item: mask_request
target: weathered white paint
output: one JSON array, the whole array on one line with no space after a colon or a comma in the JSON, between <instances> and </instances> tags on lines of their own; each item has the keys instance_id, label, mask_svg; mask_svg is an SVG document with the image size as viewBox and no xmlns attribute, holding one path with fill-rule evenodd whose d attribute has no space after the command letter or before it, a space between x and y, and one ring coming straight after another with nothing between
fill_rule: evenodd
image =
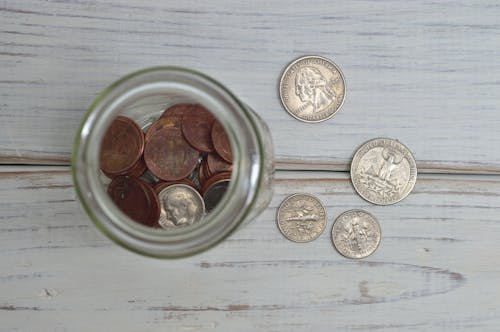
<instances>
[{"instance_id":1,"label":"weathered white paint","mask_svg":"<svg viewBox=\"0 0 500 332\"><path fill-rule=\"evenodd\" d=\"M500 231L499 210L500 180L493 176L421 175L413 193L397 205L382 207L367 204L355 194L346 173L308 172L279 172L276 176L275 197L263 215L218 246L198 256L172 261L146 258L119 248L98 232L76 202L68 168L45 169L31 168L20 169L3 167L0 175L0 331L288 331L498 331L500 322L498 281L500 277L499 255ZM327 207L328 217L327 229L316 241L306 244L292 243L280 235L275 223L276 208L285 196L298 191L310 192L318 196ZM373 213L381 223L383 238L380 246L373 256L360 261L351 261L340 256L331 245L329 233L334 217L350 208L363 208Z\"/></svg>"},{"instance_id":2,"label":"weathered white paint","mask_svg":"<svg viewBox=\"0 0 500 332\"><path fill-rule=\"evenodd\" d=\"M138 69L155 65L178 65L198 69L221 81L258 112L270 126L273 134L280 166L334 169L346 169L354 149L368 139L378 136L398 138L413 150L422 172L500 172L499 128L500 72L500 8L496 0L474 1L310 1L306 3L297 1L138 1L126 0L88 1L7 1L0 3L0 161L4 163L68 163L73 139L80 120L97 93L121 76ZM290 117L281 107L277 93L277 83L281 72L288 62L303 54L319 54L330 58L340 66L347 78L347 97L343 108L332 120L319 124L303 124Z\"/></svg>"}]
</instances>

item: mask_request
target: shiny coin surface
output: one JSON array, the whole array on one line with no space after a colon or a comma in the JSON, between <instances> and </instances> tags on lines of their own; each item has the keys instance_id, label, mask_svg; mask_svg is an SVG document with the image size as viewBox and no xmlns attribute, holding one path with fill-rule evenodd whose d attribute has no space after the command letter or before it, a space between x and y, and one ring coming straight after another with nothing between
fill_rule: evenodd
<instances>
[{"instance_id":1,"label":"shiny coin surface","mask_svg":"<svg viewBox=\"0 0 500 332\"><path fill-rule=\"evenodd\" d=\"M161 206L161 211L159 223L162 228L168 229L196 224L201 221L204 215L205 208L203 199L195 189L185 184L176 184L165 187L158 195Z\"/></svg>"},{"instance_id":2,"label":"shiny coin surface","mask_svg":"<svg viewBox=\"0 0 500 332\"><path fill-rule=\"evenodd\" d=\"M415 160L412 154L408 148L396 140L385 138L376 138L365 143L356 151L351 164L351 178L354 188L362 198L372 203L380 205L387 205L396 203L405 198L412 190L416 182L417 176L417 169Z\"/></svg>"},{"instance_id":3,"label":"shiny coin surface","mask_svg":"<svg viewBox=\"0 0 500 332\"><path fill-rule=\"evenodd\" d=\"M100 158L100 167L103 172L110 177L128 174L140 159L144 149L144 136L140 127L132 119L122 116L118 116L111 124L106 131L101 143Z\"/></svg>"},{"instance_id":4,"label":"shiny coin surface","mask_svg":"<svg viewBox=\"0 0 500 332\"><path fill-rule=\"evenodd\" d=\"M232 163L233 158L230 141L228 136L224 128L220 122L216 120L213 124L211 132L212 141L215 149L218 154L227 162Z\"/></svg>"},{"instance_id":5,"label":"shiny coin surface","mask_svg":"<svg viewBox=\"0 0 500 332\"><path fill-rule=\"evenodd\" d=\"M306 122L320 122L331 118L341 107L345 98L345 79L340 69L331 60L318 56L306 56L298 59L291 63L284 71L280 83L279 92L282 103L285 109L294 117L299 120Z\"/></svg>"},{"instance_id":6,"label":"shiny coin surface","mask_svg":"<svg viewBox=\"0 0 500 332\"><path fill-rule=\"evenodd\" d=\"M212 127L215 117L206 109L200 105L195 105L184 113L182 123L182 130L184 137L189 144L196 149L202 152L213 152L214 148L212 143L211 132Z\"/></svg>"},{"instance_id":7,"label":"shiny coin surface","mask_svg":"<svg viewBox=\"0 0 500 332\"><path fill-rule=\"evenodd\" d=\"M319 237L326 227L326 210L318 198L308 194L295 194L286 198L281 204L278 210L277 219L278 226L282 234L288 239L295 242L309 242L314 240Z\"/></svg>"},{"instance_id":8,"label":"shiny coin surface","mask_svg":"<svg viewBox=\"0 0 500 332\"><path fill-rule=\"evenodd\" d=\"M118 208L134 221L149 227L155 227L158 221L160 212L160 205L156 194L148 184L138 179L121 176L114 178L112 182L109 185L107 191L109 195Z\"/></svg>"},{"instance_id":9,"label":"shiny coin surface","mask_svg":"<svg viewBox=\"0 0 500 332\"><path fill-rule=\"evenodd\" d=\"M194 104L184 103L179 103L181 104L176 104L170 107L164 111L160 117L160 118L171 117L179 117L181 120L182 118L186 112L190 111L195 105Z\"/></svg>"},{"instance_id":10,"label":"shiny coin surface","mask_svg":"<svg viewBox=\"0 0 500 332\"><path fill-rule=\"evenodd\" d=\"M365 211L361 210L351 210L343 213L337 218L332 228L332 241L337 251L342 255L348 258L357 259L364 258L372 254L377 248L381 239L381 232L380 227L376 219L372 215Z\"/></svg>"},{"instance_id":11,"label":"shiny coin surface","mask_svg":"<svg viewBox=\"0 0 500 332\"><path fill-rule=\"evenodd\" d=\"M154 123L149 129L146 135L146 142L144 150L144 158L148 168L156 177L166 181L173 181L182 179L188 176L195 168L198 162L199 152L188 144L183 137L181 130L181 122L175 117L163 117Z\"/></svg>"}]
</instances>

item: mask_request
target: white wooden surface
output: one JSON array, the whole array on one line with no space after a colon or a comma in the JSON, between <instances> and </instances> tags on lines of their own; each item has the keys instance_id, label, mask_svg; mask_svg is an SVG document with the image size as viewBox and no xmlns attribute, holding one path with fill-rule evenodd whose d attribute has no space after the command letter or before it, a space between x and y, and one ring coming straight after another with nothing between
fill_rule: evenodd
<instances>
[{"instance_id":1,"label":"white wooden surface","mask_svg":"<svg viewBox=\"0 0 500 332\"><path fill-rule=\"evenodd\" d=\"M500 97L500 8L497 0L471 1L307 1L160 1L154 0L60 1L10 0L0 2L0 117L0 161L14 163L68 163L73 138L80 119L98 92L120 77L134 70L155 65L180 65L200 70L223 82L267 121L273 131L278 159L301 168L312 161L324 169L345 169L354 149L367 139L377 136L396 137L411 147L417 157L421 171L500 172L498 101ZM293 58L310 53L323 55L335 61L344 72L347 80L347 96L343 109L332 120L320 125L302 124L291 117L282 109L277 96L277 83L282 70Z\"/></svg>"},{"instance_id":2,"label":"white wooden surface","mask_svg":"<svg viewBox=\"0 0 500 332\"><path fill-rule=\"evenodd\" d=\"M329 173L281 172L277 174L276 191L273 201L260 218L234 234L229 240L204 254L181 260L167 261L144 258L118 247L99 233L76 203L69 171L65 170L30 172L0 172L0 261L2 265L0 276L0 331L182 331L340 331L344 330L498 331L500 322L498 281L500 277L498 246L500 235L499 208L500 180L496 177L422 175L412 195L398 205L383 207L370 206L354 194L346 173ZM285 196L298 190L310 192L318 196L327 207L329 218L327 229L317 240L308 244L298 244L287 241L278 231L275 222L276 208ZM333 249L329 234L334 218L344 210L363 207L379 218L383 235L379 249L368 259L356 261L346 260Z\"/></svg>"},{"instance_id":3,"label":"white wooden surface","mask_svg":"<svg viewBox=\"0 0 500 332\"><path fill-rule=\"evenodd\" d=\"M0 242L0 331L418 331L500 331L500 219L500 136L496 133L500 122L500 7L497 1L281 1L163 1L143 0L69 1L0 0L0 165ZM117 78L132 71L154 65L180 65L200 70L223 82L267 121L274 137L278 168L299 170L322 169L336 172L278 171L273 202L259 218L213 250L191 258L169 261L145 258L119 248L98 232L75 200L68 164L76 128L95 95ZM376 135L398 138L413 150L419 166L420 175L414 192L404 201L388 208L369 205L354 194L345 171L355 147ZM342 69L347 79L347 97L343 108L331 121L314 125L299 123L281 109L276 88L282 70L290 60L305 54L319 54L333 59ZM328 228L318 240L308 244L293 244L281 236L274 222L277 206L285 196L298 191L314 193L328 206ZM329 232L335 216L350 208L364 208L378 216L383 232L382 244L374 255L362 261L350 261L337 254L330 243Z\"/></svg>"}]
</instances>

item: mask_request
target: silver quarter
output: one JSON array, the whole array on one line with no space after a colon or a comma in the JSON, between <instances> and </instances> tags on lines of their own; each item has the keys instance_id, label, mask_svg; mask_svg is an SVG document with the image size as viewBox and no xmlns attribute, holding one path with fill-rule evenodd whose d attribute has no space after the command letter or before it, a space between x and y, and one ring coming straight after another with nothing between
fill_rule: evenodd
<instances>
[{"instance_id":1,"label":"silver quarter","mask_svg":"<svg viewBox=\"0 0 500 332\"><path fill-rule=\"evenodd\" d=\"M346 92L345 79L341 71L336 64L328 59L318 56L304 56L292 62L284 71L280 81L279 92L282 104L287 111L294 117L299 120L306 122L319 122L324 121L332 117L341 107L344 101Z\"/></svg>"},{"instance_id":2,"label":"silver quarter","mask_svg":"<svg viewBox=\"0 0 500 332\"><path fill-rule=\"evenodd\" d=\"M205 207L203 199L195 189L187 185L181 184L174 184L176 185L171 185L162 190L158 195L161 206L161 210L159 222L160 226L167 229L182 227L198 223L203 219Z\"/></svg>"},{"instance_id":3,"label":"silver quarter","mask_svg":"<svg viewBox=\"0 0 500 332\"><path fill-rule=\"evenodd\" d=\"M354 188L361 197L372 203L380 205L389 205L400 201L406 197L412 190L416 182L417 176L417 169L415 160L409 149L398 141L387 138L376 138L365 143L356 151L351 164L351 178Z\"/></svg>"},{"instance_id":4,"label":"silver quarter","mask_svg":"<svg viewBox=\"0 0 500 332\"><path fill-rule=\"evenodd\" d=\"M309 242L314 240L319 237L326 227L326 209L317 197L307 194L295 194L286 198L281 204L278 210L277 217L277 224L282 234L288 239L295 242Z\"/></svg>"},{"instance_id":5,"label":"silver quarter","mask_svg":"<svg viewBox=\"0 0 500 332\"><path fill-rule=\"evenodd\" d=\"M364 258L372 254L377 248L381 239L381 233L380 226L376 219L368 212L361 210L351 210L343 213L336 219L332 229L332 241L334 246L339 253L347 258L356 259Z\"/></svg>"}]
</instances>

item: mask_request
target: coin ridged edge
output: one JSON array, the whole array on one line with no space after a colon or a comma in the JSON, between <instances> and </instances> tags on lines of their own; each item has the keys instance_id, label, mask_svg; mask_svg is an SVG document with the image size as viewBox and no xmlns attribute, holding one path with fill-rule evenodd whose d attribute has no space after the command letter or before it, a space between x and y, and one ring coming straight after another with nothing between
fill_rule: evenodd
<instances>
[{"instance_id":1,"label":"coin ridged edge","mask_svg":"<svg viewBox=\"0 0 500 332\"><path fill-rule=\"evenodd\" d=\"M374 215L370 213L365 210L359 209L352 209L343 212L336 218L332 226L332 229L330 233L331 234L331 238L332 244L336 251L342 256L349 259L358 260L363 259L369 257L375 253L380 245L382 237L382 233L380 225L377 218L373 216ZM349 213L353 213L354 212L360 212L364 213L368 215L375 221L375 225L376 225L378 229L379 237L377 243L375 247L370 254L360 257L353 257L343 254L337 247L335 243L334 237L334 233L335 225L340 218L344 215Z\"/></svg>"},{"instance_id":2,"label":"coin ridged edge","mask_svg":"<svg viewBox=\"0 0 500 332\"><path fill-rule=\"evenodd\" d=\"M396 139L385 137L380 137L378 138L371 139L361 144L356 150L352 159L350 167L350 176L351 182L354 188L358 195L366 201L373 204L382 206L386 206L395 204L405 199L413 190L416 183L418 174L418 170L415 159L411 150L407 146ZM363 153L360 152L371 143L377 141L382 141L386 140L396 142L405 148L409 152L404 155L411 157L406 159L410 162L410 179L412 179L405 188L405 193L402 197L397 200L389 202L376 202L367 198L363 196L356 184L353 180L353 174L355 174L355 169L353 169L359 165L360 158L370 150L368 149ZM414 173L412 170L412 166L414 166Z\"/></svg>"},{"instance_id":3,"label":"coin ridged edge","mask_svg":"<svg viewBox=\"0 0 500 332\"><path fill-rule=\"evenodd\" d=\"M304 193L296 193L286 197L280 204L276 215L276 222L279 229L283 236L290 241L297 243L306 243L311 242L317 239L325 230L328 219L327 215L327 211L323 203L315 196L310 194ZM287 201L296 196L306 196L314 199L319 202L319 203L323 210L324 214L324 221L322 229L317 235L317 236L309 240L305 241L296 240L289 238L281 227L279 221L280 212L282 207Z\"/></svg>"},{"instance_id":4,"label":"coin ridged edge","mask_svg":"<svg viewBox=\"0 0 500 332\"><path fill-rule=\"evenodd\" d=\"M310 55L306 55L298 58L288 64L282 72L278 88L280 99L282 105L289 114L296 119L302 122L309 123L319 123L330 119L338 113L341 109L345 101L346 96L347 92L347 84L345 76L339 66L331 60L327 58L322 56ZM313 58L320 59L329 63L334 66L339 73L342 79L344 87L344 91L342 100L339 105L337 109L332 114L327 117L323 119L317 120L307 120L297 116L289 109L284 100L282 90L283 85L285 76L289 69L297 63L308 58Z\"/></svg>"}]
</instances>

